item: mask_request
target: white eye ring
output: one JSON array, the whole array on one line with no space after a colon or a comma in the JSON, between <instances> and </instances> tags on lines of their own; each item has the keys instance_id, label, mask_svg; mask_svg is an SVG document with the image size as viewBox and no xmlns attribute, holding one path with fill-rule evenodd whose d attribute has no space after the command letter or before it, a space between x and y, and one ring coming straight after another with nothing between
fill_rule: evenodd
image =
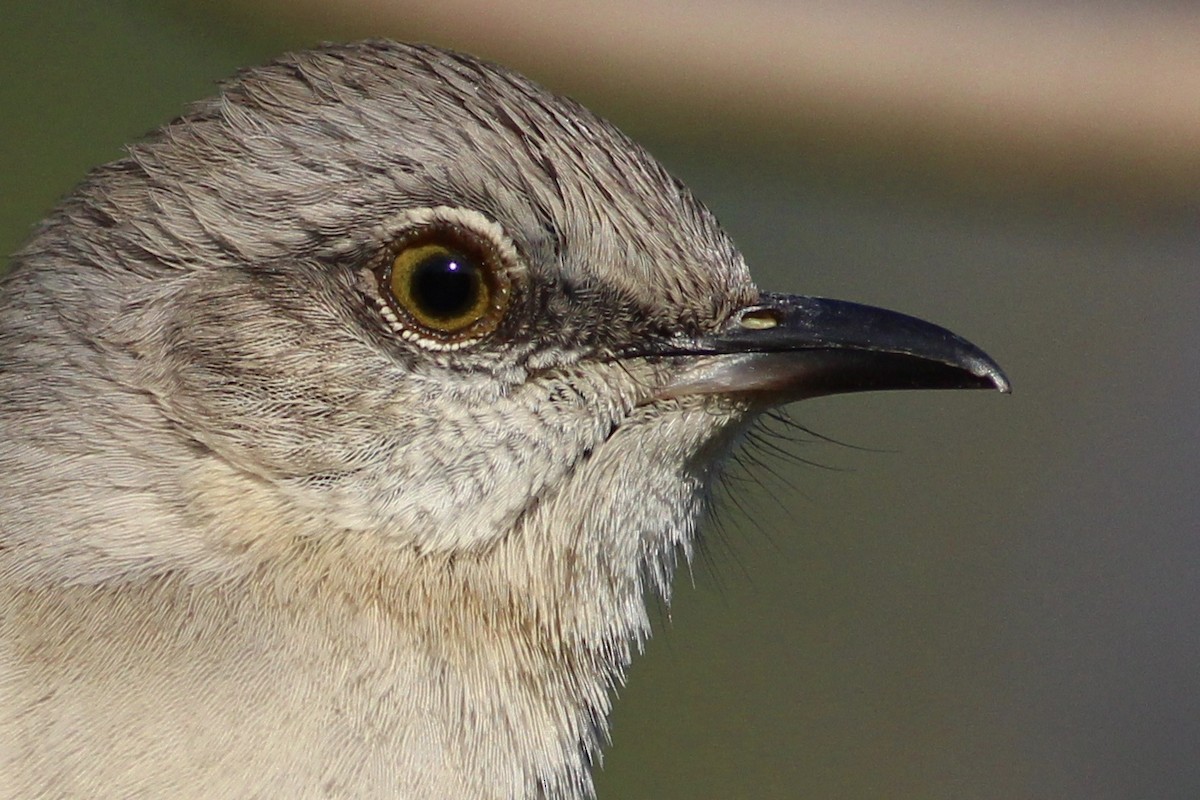
<instances>
[{"instance_id":1,"label":"white eye ring","mask_svg":"<svg viewBox=\"0 0 1200 800\"><path fill-rule=\"evenodd\" d=\"M474 210L444 206L409 211L398 221L400 230L389 247L386 259L375 271L380 296L379 311L393 333L408 341L430 350L451 351L467 348L489 337L503 321L511 304L518 280L524 276L523 262L501 226Z\"/></svg>"}]
</instances>

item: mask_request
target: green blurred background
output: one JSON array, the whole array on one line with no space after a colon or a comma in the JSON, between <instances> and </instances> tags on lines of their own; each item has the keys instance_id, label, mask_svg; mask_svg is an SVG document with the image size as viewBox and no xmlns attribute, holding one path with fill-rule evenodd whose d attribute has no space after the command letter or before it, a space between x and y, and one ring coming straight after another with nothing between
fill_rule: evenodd
<instances>
[{"instance_id":1,"label":"green blurred background","mask_svg":"<svg viewBox=\"0 0 1200 800\"><path fill-rule=\"evenodd\" d=\"M1126 164L1121 177L969 151L939 159L937 145L893 147L887 133L849 135L854 117L787 107L777 120L714 114L697 126L704 104L642 96L638 79L582 81L543 62L508 63L602 111L646 145L707 202L741 245L763 288L834 296L896 308L942 323L985 347L1014 379L1013 397L979 393L863 395L812 401L792 409L793 417L821 433L866 449L796 441L786 449L836 470L793 464L760 451L733 471L700 558L677 579L675 597L617 701L611 746L598 777L600 798L1200 798L1200 418L1195 407L1200 393L1200 186L1181 173L1161 193ZM294 19L275 6L119 0L5 0L0 39L0 138L5 156L0 187L0 250L12 252L40 217L91 167L120 156L121 146L176 114L238 68L317 41L375 34L477 49L487 31L463 42L426 24L380 23L335 6Z\"/></svg>"}]
</instances>

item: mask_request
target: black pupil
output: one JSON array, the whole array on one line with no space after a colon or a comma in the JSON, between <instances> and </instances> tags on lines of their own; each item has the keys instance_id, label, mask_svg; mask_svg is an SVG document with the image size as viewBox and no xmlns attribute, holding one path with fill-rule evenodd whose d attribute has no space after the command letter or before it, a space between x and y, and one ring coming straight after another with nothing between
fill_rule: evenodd
<instances>
[{"instance_id":1,"label":"black pupil","mask_svg":"<svg viewBox=\"0 0 1200 800\"><path fill-rule=\"evenodd\" d=\"M478 303L481 284L479 269L475 259L458 252L446 251L428 256L416 266L412 273L411 284L412 297L425 313L434 318L452 320L470 312Z\"/></svg>"}]
</instances>

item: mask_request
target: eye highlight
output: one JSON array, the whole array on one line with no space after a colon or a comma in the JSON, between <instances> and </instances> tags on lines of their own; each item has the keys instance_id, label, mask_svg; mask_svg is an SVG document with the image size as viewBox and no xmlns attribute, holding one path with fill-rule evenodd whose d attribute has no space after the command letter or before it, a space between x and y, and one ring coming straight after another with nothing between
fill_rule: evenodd
<instances>
[{"instance_id":1,"label":"eye highlight","mask_svg":"<svg viewBox=\"0 0 1200 800\"><path fill-rule=\"evenodd\" d=\"M511 282L498 248L474 231L451 225L437 225L417 231L398 242L391 260L380 273L381 287L390 307L397 314L402 336L435 347L465 346L491 333L503 318L510 301Z\"/></svg>"}]
</instances>

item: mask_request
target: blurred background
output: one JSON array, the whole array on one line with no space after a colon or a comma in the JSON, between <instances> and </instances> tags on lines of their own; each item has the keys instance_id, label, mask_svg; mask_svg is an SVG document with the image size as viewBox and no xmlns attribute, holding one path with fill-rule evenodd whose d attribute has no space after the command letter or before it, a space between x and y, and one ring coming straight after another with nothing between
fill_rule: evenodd
<instances>
[{"instance_id":1,"label":"blurred background","mask_svg":"<svg viewBox=\"0 0 1200 800\"><path fill-rule=\"evenodd\" d=\"M732 470L700 558L677 579L675 597L619 697L598 791L604 798L1200 798L1200 480L1200 11L1193 4L1098 0L956 0L503 2L398 0L189 2L182 0L5 0L0 37L0 249L7 254L90 167L121 156L121 145L169 119L239 67L321 41L377 36L437 42L501 61L590 106L642 141L703 198L738 241L764 289L827 295L892 307L939 322L981 344L1009 371L1015 394L937 393L834 397L794 406L791 416L819 433L858 447L794 440L784 448L817 467L751 449Z\"/></svg>"}]
</instances>

